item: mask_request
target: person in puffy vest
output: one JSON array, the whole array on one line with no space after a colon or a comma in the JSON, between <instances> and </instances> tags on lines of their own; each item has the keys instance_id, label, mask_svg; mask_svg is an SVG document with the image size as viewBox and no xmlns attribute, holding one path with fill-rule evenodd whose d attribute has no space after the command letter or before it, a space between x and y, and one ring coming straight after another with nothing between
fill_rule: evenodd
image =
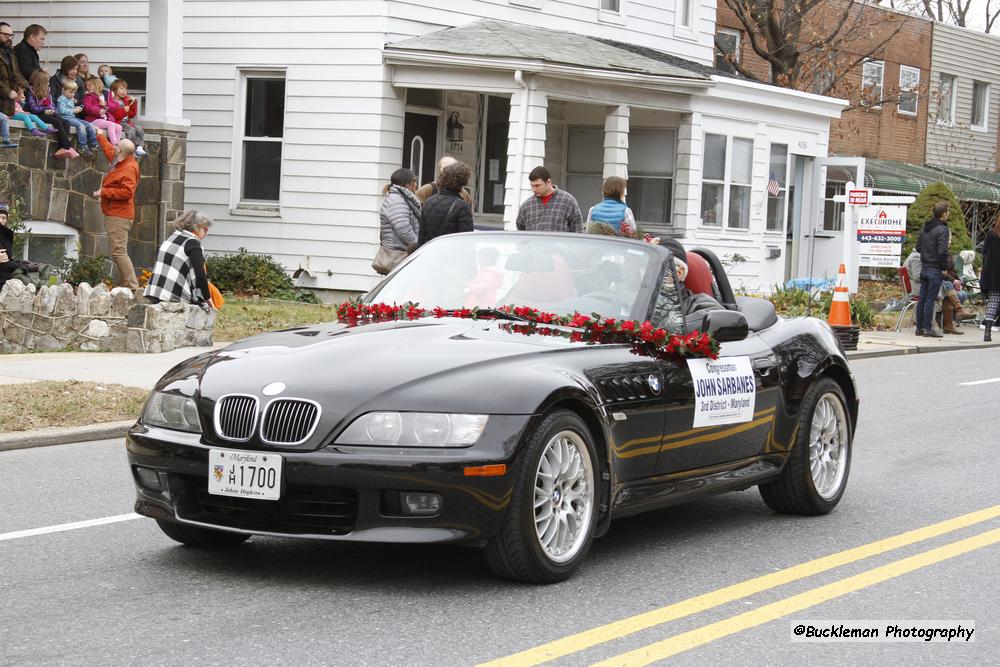
<instances>
[{"instance_id":1,"label":"person in puffy vest","mask_svg":"<svg viewBox=\"0 0 1000 667\"><path fill-rule=\"evenodd\" d=\"M623 177L612 176L605 179L602 188L603 200L589 210L587 221L587 232L591 233L635 237L636 227L635 220L632 212L624 202L624 198L627 182Z\"/></svg>"},{"instance_id":2,"label":"person in puffy vest","mask_svg":"<svg viewBox=\"0 0 1000 667\"><path fill-rule=\"evenodd\" d=\"M194 210L188 210L174 222L175 230L160 246L152 274L144 291L144 296L153 304L164 301L180 301L203 306L206 310L211 308L208 280L201 240L205 238L213 222L211 218Z\"/></svg>"}]
</instances>

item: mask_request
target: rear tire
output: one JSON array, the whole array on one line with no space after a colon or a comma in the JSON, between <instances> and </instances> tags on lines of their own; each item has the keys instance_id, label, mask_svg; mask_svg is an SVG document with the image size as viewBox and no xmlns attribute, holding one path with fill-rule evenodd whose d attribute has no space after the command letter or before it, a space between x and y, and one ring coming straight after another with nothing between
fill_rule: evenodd
<instances>
[{"instance_id":1,"label":"rear tire","mask_svg":"<svg viewBox=\"0 0 1000 667\"><path fill-rule=\"evenodd\" d=\"M820 515L830 513L839 502L845 490L850 467L853 436L843 391L832 378L821 378L810 387L803 399L797 426L797 436L780 475L772 481L759 485L759 491L765 503L776 512L801 515Z\"/></svg>"},{"instance_id":2,"label":"rear tire","mask_svg":"<svg viewBox=\"0 0 1000 667\"><path fill-rule=\"evenodd\" d=\"M252 536L244 534L233 533L202 528L165 520L157 520L158 525L164 534L176 541L188 546L200 548L221 548L237 546L248 540Z\"/></svg>"},{"instance_id":3,"label":"rear tire","mask_svg":"<svg viewBox=\"0 0 1000 667\"><path fill-rule=\"evenodd\" d=\"M592 436L587 426L576 413L566 410L557 410L546 416L527 441L522 463L516 474L510 505L498 531L484 549L485 560L494 573L504 578L531 583L548 584L566 580L574 573L586 556L592 541L598 513L597 499L598 465Z\"/></svg>"}]
</instances>

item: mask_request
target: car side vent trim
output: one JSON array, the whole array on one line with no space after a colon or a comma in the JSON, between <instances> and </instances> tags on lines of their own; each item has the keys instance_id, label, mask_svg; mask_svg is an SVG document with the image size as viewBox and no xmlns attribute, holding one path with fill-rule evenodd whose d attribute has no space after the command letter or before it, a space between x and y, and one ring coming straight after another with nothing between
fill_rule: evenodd
<instances>
[{"instance_id":1,"label":"car side vent trim","mask_svg":"<svg viewBox=\"0 0 1000 667\"><path fill-rule=\"evenodd\" d=\"M222 397L215 403L214 418L215 432L223 439L234 442L246 442L251 439L256 429L257 423L259 402L257 397L245 394L230 394Z\"/></svg>"},{"instance_id":2,"label":"car side vent trim","mask_svg":"<svg viewBox=\"0 0 1000 667\"><path fill-rule=\"evenodd\" d=\"M641 400L650 398L648 382L645 376L622 376L599 380L599 385L606 399L610 402L619 402Z\"/></svg>"},{"instance_id":3,"label":"car side vent trim","mask_svg":"<svg viewBox=\"0 0 1000 667\"><path fill-rule=\"evenodd\" d=\"M262 420L260 432L261 441L270 445L299 445L307 442L318 426L322 410L318 403L305 399L285 397L273 400L266 406Z\"/></svg>"}]
</instances>

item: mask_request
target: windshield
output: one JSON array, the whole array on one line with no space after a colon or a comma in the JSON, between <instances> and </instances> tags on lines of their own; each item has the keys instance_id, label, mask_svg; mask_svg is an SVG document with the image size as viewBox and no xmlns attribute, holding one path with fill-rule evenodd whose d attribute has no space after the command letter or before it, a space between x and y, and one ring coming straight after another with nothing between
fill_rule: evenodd
<instances>
[{"instance_id":1,"label":"windshield","mask_svg":"<svg viewBox=\"0 0 1000 667\"><path fill-rule=\"evenodd\" d=\"M408 262L391 275L366 301L400 304L413 301L426 308L492 308L505 305L526 306L561 315L577 312L615 318L637 318L645 316L654 282L658 277L663 255L650 246L614 241L597 236L577 236L512 233L476 233L440 237L424 247Z\"/></svg>"}]
</instances>

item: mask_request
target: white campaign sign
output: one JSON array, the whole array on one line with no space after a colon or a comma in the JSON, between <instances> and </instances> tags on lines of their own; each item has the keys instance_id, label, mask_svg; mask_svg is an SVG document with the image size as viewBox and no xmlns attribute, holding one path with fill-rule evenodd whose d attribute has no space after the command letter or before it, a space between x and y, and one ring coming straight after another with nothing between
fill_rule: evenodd
<instances>
[{"instance_id":1,"label":"white campaign sign","mask_svg":"<svg viewBox=\"0 0 1000 667\"><path fill-rule=\"evenodd\" d=\"M689 359L688 364L693 380L695 396L694 427L711 426L752 421L755 407L756 389L754 376L749 356L720 358L716 360L704 359Z\"/></svg>"}]
</instances>

